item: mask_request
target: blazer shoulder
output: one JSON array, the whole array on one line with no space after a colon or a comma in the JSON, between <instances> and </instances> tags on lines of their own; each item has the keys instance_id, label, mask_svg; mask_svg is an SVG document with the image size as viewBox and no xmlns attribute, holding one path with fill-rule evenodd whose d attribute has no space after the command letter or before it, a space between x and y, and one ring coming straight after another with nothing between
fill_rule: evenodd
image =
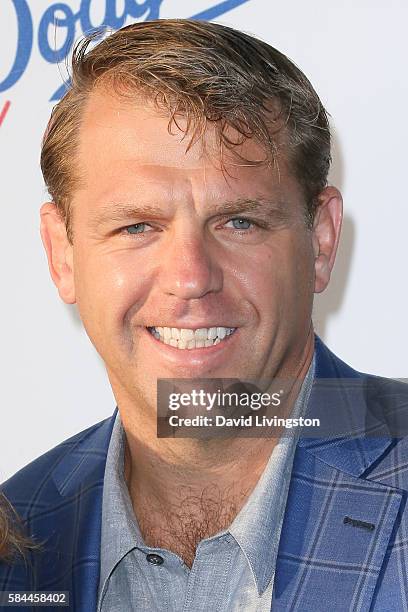
<instances>
[{"instance_id":1,"label":"blazer shoulder","mask_svg":"<svg viewBox=\"0 0 408 612\"><path fill-rule=\"evenodd\" d=\"M48 492L52 479L52 475L62 469L65 464L70 466L86 455L91 454L93 458L98 457L102 460L106 457L107 447L109 441L112 422L115 417L110 417L78 433L57 445L22 468L2 484L0 488L12 504L16 506L21 518L25 518L26 501L35 497L40 500ZM35 509L31 505L31 510Z\"/></svg>"}]
</instances>

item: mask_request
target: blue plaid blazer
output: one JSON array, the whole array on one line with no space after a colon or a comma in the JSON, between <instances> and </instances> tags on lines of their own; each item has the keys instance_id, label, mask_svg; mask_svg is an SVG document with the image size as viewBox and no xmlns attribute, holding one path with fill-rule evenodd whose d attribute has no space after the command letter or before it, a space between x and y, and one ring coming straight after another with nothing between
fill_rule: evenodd
<instances>
[{"instance_id":1,"label":"blue plaid blazer","mask_svg":"<svg viewBox=\"0 0 408 612\"><path fill-rule=\"evenodd\" d=\"M393 438L384 434L380 437L366 437L347 439L301 439L297 447L278 555L272 608L273 612L369 612L392 612L408 610L408 513L406 506L408 483L408 455L407 438ZM77 612L92 612L96 610L99 573L102 494L105 462L115 415L66 441L25 467L4 484L2 488L27 525L29 533L43 543L42 550L30 555L27 563L0 566L0 590L66 590L70 592L71 609ZM353 370L334 355L316 337L316 378L372 379ZM340 392L334 402L336 411L354 409L346 395ZM309 406L315 402L313 389Z\"/></svg>"}]
</instances>

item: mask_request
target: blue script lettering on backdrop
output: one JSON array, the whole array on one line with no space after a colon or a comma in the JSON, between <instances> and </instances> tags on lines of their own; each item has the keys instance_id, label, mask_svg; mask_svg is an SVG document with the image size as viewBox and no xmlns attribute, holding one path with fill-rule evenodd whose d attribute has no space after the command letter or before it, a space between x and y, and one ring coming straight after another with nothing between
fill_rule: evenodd
<instances>
[{"instance_id":1,"label":"blue script lettering on backdrop","mask_svg":"<svg viewBox=\"0 0 408 612\"><path fill-rule=\"evenodd\" d=\"M68 4L61 2L55 2L48 7L43 14L38 25L38 49L43 59L49 63L58 63L64 61L68 55L76 38L81 34L89 34L94 31L106 28L116 30L123 26L127 19L148 20L160 18L160 10L163 0L125 0L123 10L118 14L118 0L105 0L105 8L104 17L101 23L92 23L91 18L91 6L93 2L100 2L104 0L81 0L80 7L76 13ZM28 0L8 0L14 7L17 24L17 40L15 58L10 70L0 82L0 92L8 90L18 82L25 72L29 64L34 42L35 28L29 5ZM211 20L250 0L225 0L214 4L209 0L210 7L190 17L194 19ZM63 34L60 47L50 46L49 35L50 28L56 29ZM66 90L68 84L63 84L51 97L52 101L60 99Z\"/></svg>"}]
</instances>

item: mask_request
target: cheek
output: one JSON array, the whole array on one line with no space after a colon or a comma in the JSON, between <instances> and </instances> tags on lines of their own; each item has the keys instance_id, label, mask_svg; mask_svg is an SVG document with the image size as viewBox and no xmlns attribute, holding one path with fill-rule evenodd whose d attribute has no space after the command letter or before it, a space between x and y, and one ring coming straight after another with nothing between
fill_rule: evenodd
<instances>
[{"instance_id":1,"label":"cheek","mask_svg":"<svg viewBox=\"0 0 408 612\"><path fill-rule=\"evenodd\" d=\"M310 241L304 232L294 233L290 232L279 240L274 240L255 256L248 260L244 273L240 277L243 284L247 286L253 296L262 301L271 300L277 303L284 303L285 307L290 307L293 300L294 295L301 295L313 293L314 271L314 261L313 252Z\"/></svg>"},{"instance_id":2,"label":"cheek","mask_svg":"<svg viewBox=\"0 0 408 612\"><path fill-rule=\"evenodd\" d=\"M123 326L123 321L139 309L144 302L149 291L150 283L147 273L142 271L134 262L131 257L115 254L97 254L93 256L88 253L86 257L79 257L75 263L75 282L78 308L83 321L90 333Z\"/></svg>"},{"instance_id":3,"label":"cheek","mask_svg":"<svg viewBox=\"0 0 408 612\"><path fill-rule=\"evenodd\" d=\"M292 277L293 281L293 291L294 298L293 310L297 313L304 314L310 319L313 302L314 290L314 254L311 245L307 244L294 258L295 264Z\"/></svg>"},{"instance_id":4,"label":"cheek","mask_svg":"<svg viewBox=\"0 0 408 612\"><path fill-rule=\"evenodd\" d=\"M256 297L264 312L269 312L272 319L286 320L291 327L306 317L310 317L313 299L314 277L314 259L310 241L303 235L297 236L295 235L279 247L265 256L262 266L258 267L256 287Z\"/></svg>"}]
</instances>

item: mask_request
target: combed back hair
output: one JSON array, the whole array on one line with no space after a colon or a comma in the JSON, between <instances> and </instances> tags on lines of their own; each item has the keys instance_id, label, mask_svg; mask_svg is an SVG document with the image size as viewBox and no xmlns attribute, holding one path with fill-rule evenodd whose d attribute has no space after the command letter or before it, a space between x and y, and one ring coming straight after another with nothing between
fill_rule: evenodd
<instances>
[{"instance_id":1,"label":"combed back hair","mask_svg":"<svg viewBox=\"0 0 408 612\"><path fill-rule=\"evenodd\" d=\"M94 34L86 37L76 45L73 52L71 82L68 91L54 108L43 140L41 166L47 189L66 222L69 237L72 241L70 198L80 183L80 171L75 165L81 121L88 96L98 85L126 99L144 99L154 103L158 111L169 115L169 132L180 117L184 118L183 127L189 146L201 138L209 124L216 125L221 157L223 150L233 151L249 137L260 143L265 154L261 160L246 160L241 157L241 163L277 165L277 156L284 142L284 154L291 170L303 189L307 224L312 224L317 204L317 196L326 185L330 161L330 133L327 114L317 94L304 74L283 54L268 44L242 32L214 23L189 20L156 20L129 25L97 42Z\"/></svg>"}]
</instances>

